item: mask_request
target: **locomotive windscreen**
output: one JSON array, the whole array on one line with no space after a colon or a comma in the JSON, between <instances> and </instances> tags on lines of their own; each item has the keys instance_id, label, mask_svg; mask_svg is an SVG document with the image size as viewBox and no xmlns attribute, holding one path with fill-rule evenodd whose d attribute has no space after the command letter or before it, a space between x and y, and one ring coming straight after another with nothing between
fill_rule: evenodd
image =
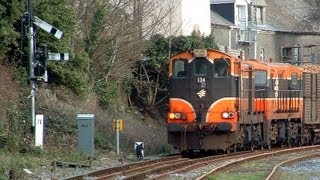
<instances>
[{"instance_id":1,"label":"locomotive windscreen","mask_svg":"<svg viewBox=\"0 0 320 180\"><path fill-rule=\"evenodd\" d=\"M230 76L230 60L228 59L222 58L220 59L215 59L214 62L214 77L217 78L222 78Z\"/></svg>"},{"instance_id":2,"label":"locomotive windscreen","mask_svg":"<svg viewBox=\"0 0 320 180\"><path fill-rule=\"evenodd\" d=\"M210 64L206 58L196 58L194 64L194 75L197 76L207 76L209 72L209 68Z\"/></svg>"},{"instance_id":3,"label":"locomotive windscreen","mask_svg":"<svg viewBox=\"0 0 320 180\"><path fill-rule=\"evenodd\" d=\"M187 76L188 62L188 61L184 59L182 59L174 61L174 70L173 68L174 72L174 77L185 77Z\"/></svg>"}]
</instances>

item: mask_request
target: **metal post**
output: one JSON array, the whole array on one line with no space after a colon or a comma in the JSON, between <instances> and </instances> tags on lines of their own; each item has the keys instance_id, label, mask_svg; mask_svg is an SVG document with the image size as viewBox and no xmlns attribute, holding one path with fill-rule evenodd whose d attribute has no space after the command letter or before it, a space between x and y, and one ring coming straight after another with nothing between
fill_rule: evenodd
<instances>
[{"instance_id":1,"label":"metal post","mask_svg":"<svg viewBox=\"0 0 320 180\"><path fill-rule=\"evenodd\" d=\"M121 154L120 153L119 146L119 137L120 125L120 121L118 118L116 121L116 134L117 148L117 155Z\"/></svg>"},{"instance_id":2,"label":"metal post","mask_svg":"<svg viewBox=\"0 0 320 180\"><path fill-rule=\"evenodd\" d=\"M34 132L35 122L35 93L36 87L34 73L34 62L33 64L34 56L34 38L33 19L33 15L32 0L28 0L28 11L29 15L28 22L28 35L27 33L28 41L28 45L29 53L28 51L29 69L29 76L31 88L31 96L30 94L31 100L31 108L32 126Z\"/></svg>"}]
</instances>

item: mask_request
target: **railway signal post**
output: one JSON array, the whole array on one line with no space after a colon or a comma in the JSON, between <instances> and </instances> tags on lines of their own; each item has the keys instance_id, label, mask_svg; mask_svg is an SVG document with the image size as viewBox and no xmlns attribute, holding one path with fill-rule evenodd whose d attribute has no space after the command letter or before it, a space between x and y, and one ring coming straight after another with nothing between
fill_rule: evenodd
<instances>
[{"instance_id":1,"label":"railway signal post","mask_svg":"<svg viewBox=\"0 0 320 180\"><path fill-rule=\"evenodd\" d=\"M48 78L47 73L47 69L46 65L47 60L69 60L69 54L65 53L51 53L47 51L46 45L37 47L35 39L34 29L33 26L34 24L38 27L51 34L58 39L62 38L63 32L49 24L37 17L33 15L33 11L32 0L28 0L28 6L27 10L28 10L25 14L23 21L27 21L27 31L26 31L28 42L28 50L27 55L28 53L29 71L29 77L31 89L31 95L27 98L31 98L31 106L32 128L32 132L34 136L35 130L35 93L37 89L37 81L42 81L47 82Z\"/></svg>"}]
</instances>

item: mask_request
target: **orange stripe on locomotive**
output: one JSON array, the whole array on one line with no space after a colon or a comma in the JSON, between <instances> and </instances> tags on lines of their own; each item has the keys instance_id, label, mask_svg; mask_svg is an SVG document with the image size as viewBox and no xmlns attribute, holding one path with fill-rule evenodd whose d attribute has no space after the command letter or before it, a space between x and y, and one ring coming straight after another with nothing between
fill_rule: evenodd
<instances>
[{"instance_id":1,"label":"orange stripe on locomotive","mask_svg":"<svg viewBox=\"0 0 320 180\"><path fill-rule=\"evenodd\" d=\"M294 92L295 90L290 89L290 83L292 79L293 73L297 77L297 81L302 82L303 69L299 67L288 64L282 63L268 63L255 60L241 61L241 78L248 80L249 78L249 67L254 72L260 70L267 71L267 79L268 83L265 88L272 88L267 91L269 97L263 98L252 98L252 107L251 112L256 113L264 112L265 120L269 121L275 119L288 119L301 118L303 110L303 97L301 96L290 97L290 93ZM249 112L249 98L241 98L241 111L245 112ZM296 90L298 94L301 90L302 84L300 84L300 89ZM255 73L253 73L252 78L254 81L255 77ZM242 87L242 91L244 91L245 87ZM254 84L252 89L254 91ZM280 83L286 83L284 85Z\"/></svg>"}]
</instances>

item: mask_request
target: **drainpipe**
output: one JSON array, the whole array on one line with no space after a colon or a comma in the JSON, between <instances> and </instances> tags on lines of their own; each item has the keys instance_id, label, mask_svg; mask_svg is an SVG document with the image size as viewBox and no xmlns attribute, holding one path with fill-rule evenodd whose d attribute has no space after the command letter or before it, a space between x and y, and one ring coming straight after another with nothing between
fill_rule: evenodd
<instances>
[{"instance_id":1,"label":"drainpipe","mask_svg":"<svg viewBox=\"0 0 320 180\"><path fill-rule=\"evenodd\" d=\"M228 48L230 51L231 47L231 39L233 27L230 27L228 33Z\"/></svg>"},{"instance_id":2,"label":"drainpipe","mask_svg":"<svg viewBox=\"0 0 320 180\"><path fill-rule=\"evenodd\" d=\"M256 41L257 35L255 34L254 48L254 59L257 59L257 39Z\"/></svg>"}]
</instances>

